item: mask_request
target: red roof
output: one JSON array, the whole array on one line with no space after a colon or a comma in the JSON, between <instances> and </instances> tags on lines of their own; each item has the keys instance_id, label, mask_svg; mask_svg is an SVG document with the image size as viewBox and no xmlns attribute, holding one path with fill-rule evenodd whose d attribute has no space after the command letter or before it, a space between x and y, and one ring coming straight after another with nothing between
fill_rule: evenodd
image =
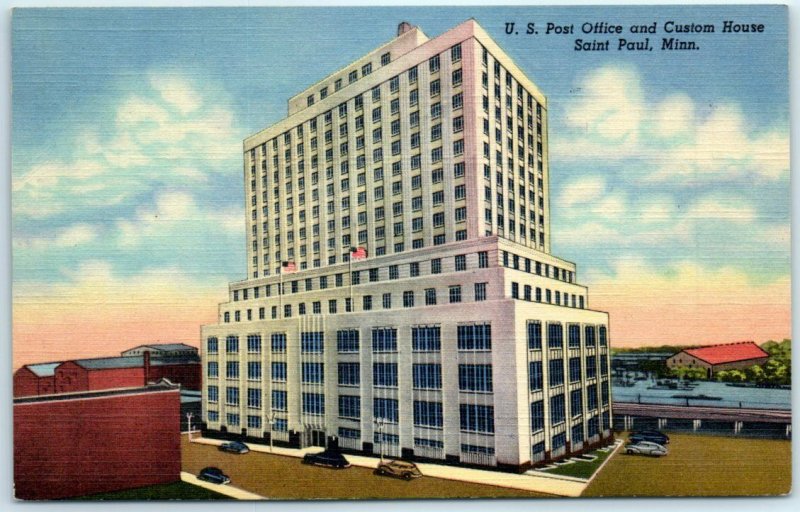
<instances>
[{"instance_id":1,"label":"red roof","mask_svg":"<svg viewBox=\"0 0 800 512\"><path fill-rule=\"evenodd\" d=\"M708 346L697 348L684 350L684 352L713 365L746 360L759 358L768 357L768 354L752 341L741 342Z\"/></svg>"}]
</instances>

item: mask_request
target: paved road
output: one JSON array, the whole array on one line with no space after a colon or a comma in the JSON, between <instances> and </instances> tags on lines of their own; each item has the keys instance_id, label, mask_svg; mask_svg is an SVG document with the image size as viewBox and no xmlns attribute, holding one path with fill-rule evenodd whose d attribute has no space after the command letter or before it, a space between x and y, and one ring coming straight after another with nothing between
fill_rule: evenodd
<instances>
[{"instance_id":1,"label":"paved road","mask_svg":"<svg viewBox=\"0 0 800 512\"><path fill-rule=\"evenodd\" d=\"M362 481L351 482L351 490L342 495L323 495L318 497L356 497L361 494L361 490L353 487L366 487L366 495L357 497L444 497L509 496L560 496L575 497L580 496L586 486L585 482L543 475L515 474L432 464L417 464L421 471L427 477L411 483L387 478L381 478L370 475L379 463L380 459L348 454L347 458L353 466L370 470L361 477ZM292 449L273 447L272 454L283 456L268 459L301 458L304 454L322 451L319 447ZM322 478L331 479L331 470L293 464L280 471L292 470L298 467L312 473L319 471ZM223 457L232 463L237 464L245 460L242 456L211 452L216 458L206 457L207 465L212 465L217 458ZM192 445L218 446L224 441L201 438L194 434ZM253 453L270 453L270 446L247 443ZM452 481L451 485L436 484L436 478ZM294 495L287 489L281 489L282 493L288 491L291 497L303 497L302 491ZM256 487L240 484L252 490L259 490L259 483L253 482ZM334 472L338 478L343 478L348 472ZM433 484L433 488L428 490L423 481ZM302 479L308 479L312 475L297 475ZM268 496L275 498L274 494L264 492ZM184 458L184 470L188 463Z\"/></svg>"}]
</instances>

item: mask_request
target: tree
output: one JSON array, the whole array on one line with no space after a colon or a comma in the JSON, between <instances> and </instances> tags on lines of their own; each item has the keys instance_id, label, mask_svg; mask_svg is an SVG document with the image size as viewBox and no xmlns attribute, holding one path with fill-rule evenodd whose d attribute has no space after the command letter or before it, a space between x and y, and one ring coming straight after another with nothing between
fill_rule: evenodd
<instances>
[{"instance_id":1,"label":"tree","mask_svg":"<svg viewBox=\"0 0 800 512\"><path fill-rule=\"evenodd\" d=\"M745 369L745 374L748 381L757 383L761 383L765 380L765 375L764 371L760 365L753 365Z\"/></svg>"}]
</instances>

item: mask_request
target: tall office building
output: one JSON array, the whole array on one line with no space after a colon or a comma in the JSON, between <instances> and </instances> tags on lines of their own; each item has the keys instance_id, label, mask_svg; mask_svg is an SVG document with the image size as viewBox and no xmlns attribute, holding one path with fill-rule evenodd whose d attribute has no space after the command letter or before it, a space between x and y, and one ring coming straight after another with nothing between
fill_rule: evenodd
<instances>
[{"instance_id":1,"label":"tall office building","mask_svg":"<svg viewBox=\"0 0 800 512\"><path fill-rule=\"evenodd\" d=\"M409 23L399 24L397 37L289 99L288 117L244 140L244 173L248 246L247 279L229 284L229 300L219 306L219 323L203 327L204 417L208 431L283 442L293 446L334 445L346 450L518 470L610 441L608 314L589 309L586 287L577 284L575 265L550 254L547 128L547 99L473 19L431 40Z\"/></svg>"}]
</instances>

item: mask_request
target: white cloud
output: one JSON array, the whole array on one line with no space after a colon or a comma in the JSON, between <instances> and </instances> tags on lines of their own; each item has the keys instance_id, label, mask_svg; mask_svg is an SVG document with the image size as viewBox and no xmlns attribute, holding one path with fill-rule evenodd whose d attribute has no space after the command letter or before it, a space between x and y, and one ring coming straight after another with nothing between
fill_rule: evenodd
<instances>
[{"instance_id":1,"label":"white cloud","mask_svg":"<svg viewBox=\"0 0 800 512\"><path fill-rule=\"evenodd\" d=\"M559 201L559 205L563 205L565 209L577 205L586 203L596 199L605 191L606 185L606 181L604 177L598 176L587 176L568 184L564 187Z\"/></svg>"},{"instance_id":2,"label":"white cloud","mask_svg":"<svg viewBox=\"0 0 800 512\"><path fill-rule=\"evenodd\" d=\"M687 219L703 221L711 220L735 222L736 223L750 223L756 220L757 215L755 210L752 206L748 204L746 198L730 195L715 194L701 198L688 207L686 214L682 216Z\"/></svg>"},{"instance_id":3,"label":"white cloud","mask_svg":"<svg viewBox=\"0 0 800 512\"><path fill-rule=\"evenodd\" d=\"M15 236L12 246L16 249L55 249L73 247L88 244L97 240L99 236L99 231L97 227L93 225L85 223L77 223L60 230L56 231L36 237L24 236Z\"/></svg>"},{"instance_id":4,"label":"white cloud","mask_svg":"<svg viewBox=\"0 0 800 512\"><path fill-rule=\"evenodd\" d=\"M179 78L155 74L151 74L150 81L153 88L159 92L164 101L175 107L184 115L191 113L198 109L202 104L202 98L186 81Z\"/></svg>"},{"instance_id":5,"label":"white cloud","mask_svg":"<svg viewBox=\"0 0 800 512\"><path fill-rule=\"evenodd\" d=\"M755 180L773 180L787 177L789 173L789 143L788 130L780 126L754 127L748 122L741 105L731 101L716 103L706 115L698 115L696 103L688 94L679 91L660 99L648 100L642 92L644 88L639 74L634 68L612 65L599 68L585 77L575 88L583 93L566 105L566 132L551 134L551 157L554 161L617 162L631 158L654 182L668 181L681 186L690 186L711 181Z\"/></svg>"}]
</instances>

